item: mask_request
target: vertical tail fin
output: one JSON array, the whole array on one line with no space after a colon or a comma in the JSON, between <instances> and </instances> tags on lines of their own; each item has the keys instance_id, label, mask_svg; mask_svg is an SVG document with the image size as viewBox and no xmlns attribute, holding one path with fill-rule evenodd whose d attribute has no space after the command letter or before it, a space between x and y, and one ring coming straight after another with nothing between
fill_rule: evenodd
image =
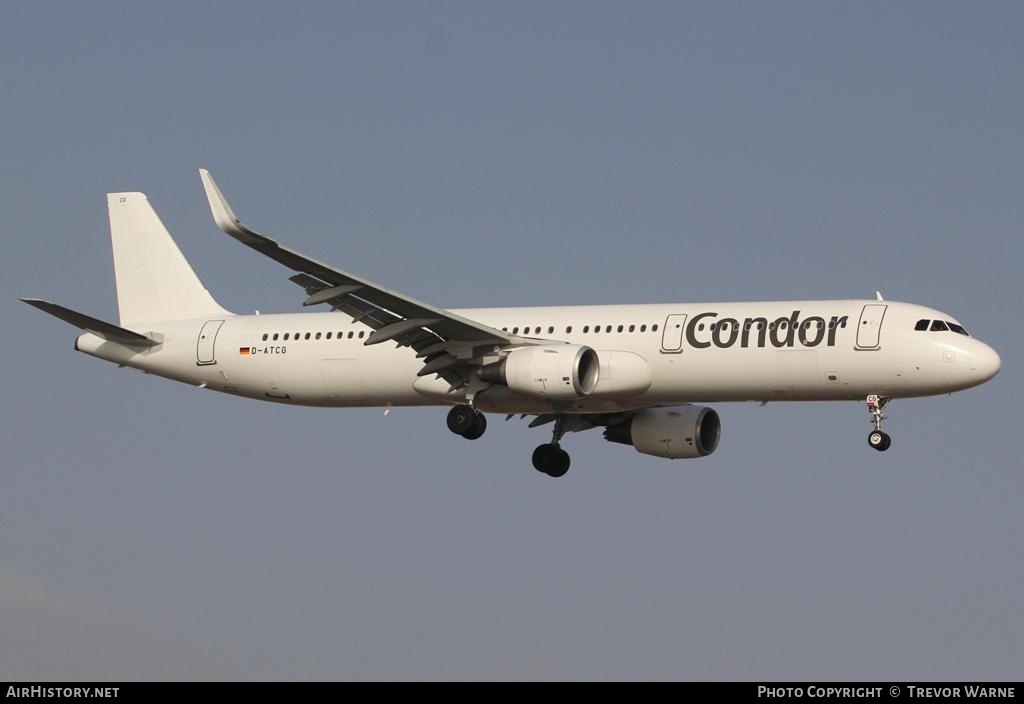
<instances>
[{"instance_id":1,"label":"vertical tail fin","mask_svg":"<svg viewBox=\"0 0 1024 704\"><path fill-rule=\"evenodd\" d=\"M108 205L120 322L123 327L150 321L229 315L213 298L200 281L143 193L108 193Z\"/></svg>"}]
</instances>

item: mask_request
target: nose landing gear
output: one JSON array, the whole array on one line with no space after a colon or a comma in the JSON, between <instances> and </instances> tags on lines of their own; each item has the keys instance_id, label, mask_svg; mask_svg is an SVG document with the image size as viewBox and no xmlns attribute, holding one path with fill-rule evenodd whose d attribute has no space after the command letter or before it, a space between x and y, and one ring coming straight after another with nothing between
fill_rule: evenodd
<instances>
[{"instance_id":1,"label":"nose landing gear","mask_svg":"<svg viewBox=\"0 0 1024 704\"><path fill-rule=\"evenodd\" d=\"M872 418L874 429L869 435L868 440L869 446L879 451L886 451L891 445L891 437L886 433L881 430L882 421L887 417L884 414L883 409L890 399L874 394L867 396L866 400L868 411Z\"/></svg>"}]
</instances>

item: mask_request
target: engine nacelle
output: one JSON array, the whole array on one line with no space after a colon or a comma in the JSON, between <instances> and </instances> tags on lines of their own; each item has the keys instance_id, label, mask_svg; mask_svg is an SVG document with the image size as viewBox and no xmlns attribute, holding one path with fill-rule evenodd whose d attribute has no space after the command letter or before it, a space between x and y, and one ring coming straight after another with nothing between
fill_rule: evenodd
<instances>
[{"instance_id":1,"label":"engine nacelle","mask_svg":"<svg viewBox=\"0 0 1024 704\"><path fill-rule=\"evenodd\" d=\"M565 344L521 347L510 351L501 361L481 368L480 377L483 381L507 386L513 392L527 396L555 401L578 399L591 393L598 383L600 366L597 353L591 347Z\"/></svg>"},{"instance_id":2,"label":"engine nacelle","mask_svg":"<svg viewBox=\"0 0 1024 704\"><path fill-rule=\"evenodd\" d=\"M598 352L600 367L600 378L594 391L595 398L632 398L645 392L651 387L652 377L650 366L642 356L627 351L606 351L602 350Z\"/></svg>"},{"instance_id":3,"label":"engine nacelle","mask_svg":"<svg viewBox=\"0 0 1024 704\"><path fill-rule=\"evenodd\" d=\"M717 447L720 439L721 425L718 413L709 407L684 406L646 409L635 414L626 422L607 427L605 431L605 438L609 441L632 445L642 453L670 459L703 457L712 453Z\"/></svg>"}]
</instances>

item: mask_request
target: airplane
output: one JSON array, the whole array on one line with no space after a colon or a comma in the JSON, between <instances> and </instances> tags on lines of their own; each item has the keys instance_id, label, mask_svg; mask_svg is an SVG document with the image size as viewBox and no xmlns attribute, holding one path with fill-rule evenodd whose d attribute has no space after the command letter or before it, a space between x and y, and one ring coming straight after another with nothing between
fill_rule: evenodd
<instances>
[{"instance_id":1,"label":"airplane","mask_svg":"<svg viewBox=\"0 0 1024 704\"><path fill-rule=\"evenodd\" d=\"M560 444L565 434L603 427L606 440L632 446L642 454L671 459L701 458L715 452L720 440L721 419L708 402L853 401L865 402L872 427L867 441L874 450L887 451L892 438L881 430L887 404L893 399L947 394L981 384L996 375L1002 363L995 349L971 336L955 317L922 305L886 300L877 291L874 299L506 308L442 309L308 257L250 229L238 219L208 171L199 170L214 221L225 234L296 272L289 279L305 290L304 307L328 306L331 311L265 315L235 315L219 305L201 282L142 192L109 193L107 197L120 324L109 323L41 299L20 299L81 329L73 348L103 360L226 394L276 403L324 407L448 406L447 428L470 441L485 434L488 414L531 417L530 428L553 423L551 440L535 449L531 462L540 473L559 478L569 470L570 457Z\"/></svg>"}]
</instances>

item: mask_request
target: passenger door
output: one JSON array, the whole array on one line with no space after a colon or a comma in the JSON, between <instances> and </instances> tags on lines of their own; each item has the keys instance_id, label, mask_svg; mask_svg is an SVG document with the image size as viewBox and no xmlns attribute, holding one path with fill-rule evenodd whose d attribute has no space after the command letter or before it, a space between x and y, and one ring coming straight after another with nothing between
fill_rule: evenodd
<instances>
[{"instance_id":1,"label":"passenger door","mask_svg":"<svg viewBox=\"0 0 1024 704\"><path fill-rule=\"evenodd\" d=\"M863 307L857 331L856 350L874 350L880 347L880 331L887 306L886 304L868 304Z\"/></svg>"}]
</instances>

